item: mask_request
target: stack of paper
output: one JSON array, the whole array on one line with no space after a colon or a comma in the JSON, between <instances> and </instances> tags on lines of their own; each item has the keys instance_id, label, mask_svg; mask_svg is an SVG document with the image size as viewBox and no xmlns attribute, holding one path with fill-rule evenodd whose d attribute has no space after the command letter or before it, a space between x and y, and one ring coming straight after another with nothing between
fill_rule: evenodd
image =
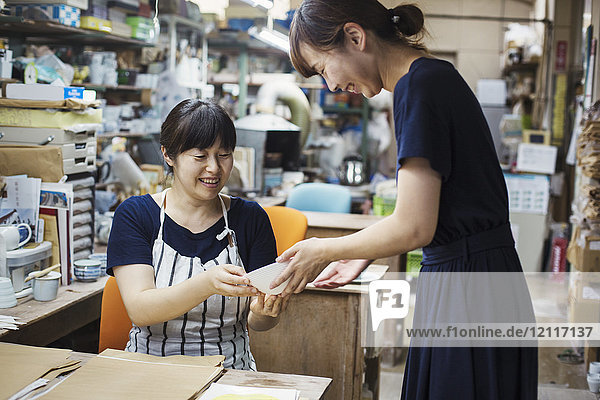
<instances>
[{"instance_id":1,"label":"stack of paper","mask_svg":"<svg viewBox=\"0 0 600 400\"><path fill-rule=\"evenodd\" d=\"M214 383L200 396L199 400L241 399L289 400L297 400L300 394L298 390L292 389L267 388L261 387L236 386Z\"/></svg>"},{"instance_id":2,"label":"stack of paper","mask_svg":"<svg viewBox=\"0 0 600 400\"><path fill-rule=\"evenodd\" d=\"M54 399L60 400L101 399L139 399L143 398L166 399L187 399L192 398L207 387L222 371L222 366L207 366L207 360L202 357L181 356L173 363L167 358L111 350L102 353L88 362L43 397L47 400ZM222 358L209 358L208 364L220 363Z\"/></svg>"},{"instance_id":3,"label":"stack of paper","mask_svg":"<svg viewBox=\"0 0 600 400\"><path fill-rule=\"evenodd\" d=\"M0 374L0 398L7 398L14 394L36 380L44 375L50 370L66 362L71 351L60 349L35 347L5 343L0 343L0 366L2 366L2 370Z\"/></svg>"}]
</instances>

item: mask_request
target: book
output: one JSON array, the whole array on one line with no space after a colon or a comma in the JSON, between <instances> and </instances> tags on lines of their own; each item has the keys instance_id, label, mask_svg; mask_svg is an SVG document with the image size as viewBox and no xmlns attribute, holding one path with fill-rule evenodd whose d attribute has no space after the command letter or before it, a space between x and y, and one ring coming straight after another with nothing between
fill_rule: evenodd
<instances>
[{"instance_id":1,"label":"book","mask_svg":"<svg viewBox=\"0 0 600 400\"><path fill-rule=\"evenodd\" d=\"M59 251L59 256L61 267L61 284L66 285L71 284L73 273L73 267L72 263L73 257L73 185L69 183L53 183L43 182L41 186L40 201L41 212L47 215L55 215L56 221Z\"/></svg>"},{"instance_id":2,"label":"book","mask_svg":"<svg viewBox=\"0 0 600 400\"><path fill-rule=\"evenodd\" d=\"M32 231L32 236L31 241L36 241L39 212L39 203L41 182L41 178L32 178L25 175L4 176L5 187L0 197L0 225L20 224L24 223L28 224Z\"/></svg>"}]
</instances>

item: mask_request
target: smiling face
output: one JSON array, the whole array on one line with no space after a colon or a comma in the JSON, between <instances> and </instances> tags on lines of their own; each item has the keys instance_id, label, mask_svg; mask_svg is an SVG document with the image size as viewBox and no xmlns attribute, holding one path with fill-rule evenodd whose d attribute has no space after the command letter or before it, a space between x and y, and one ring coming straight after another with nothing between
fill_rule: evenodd
<instances>
[{"instance_id":1,"label":"smiling face","mask_svg":"<svg viewBox=\"0 0 600 400\"><path fill-rule=\"evenodd\" d=\"M186 194L193 199L203 201L209 201L214 199L223 188L230 176L233 166L234 159L232 150L222 147L218 139L211 147L203 149L190 149L183 152L176 156L173 160L165 154L165 159L168 164L173 167L173 172L174 178L173 187L183 191Z\"/></svg>"},{"instance_id":2,"label":"smiling face","mask_svg":"<svg viewBox=\"0 0 600 400\"><path fill-rule=\"evenodd\" d=\"M330 91L341 90L364 95L369 98L379 93L384 86L378 72L377 63L373 55L366 51L366 34L362 29L358 30L351 26L345 31L346 39L346 46L327 51L319 50L305 43L300 44L300 51L303 61L314 71L324 78Z\"/></svg>"}]
</instances>

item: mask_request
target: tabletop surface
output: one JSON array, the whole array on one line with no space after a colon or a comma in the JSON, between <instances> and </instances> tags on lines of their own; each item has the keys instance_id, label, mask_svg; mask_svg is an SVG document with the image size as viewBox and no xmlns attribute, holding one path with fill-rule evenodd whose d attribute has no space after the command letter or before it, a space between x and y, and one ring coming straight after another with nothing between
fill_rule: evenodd
<instances>
[{"instance_id":1,"label":"tabletop surface","mask_svg":"<svg viewBox=\"0 0 600 400\"><path fill-rule=\"evenodd\" d=\"M243 386L295 389L300 391L300 400L318 400L325 392L332 381L330 378L304 375L287 374L241 370L225 369L223 374L215 381L219 383L224 384ZM97 355L93 354L76 352L72 352L68 358L81 361L84 363Z\"/></svg>"},{"instance_id":2,"label":"tabletop surface","mask_svg":"<svg viewBox=\"0 0 600 400\"><path fill-rule=\"evenodd\" d=\"M379 221L385 217L381 216L361 214L352 214L319 212L309 211L301 211L307 218L309 227L314 227L338 229L359 230L363 229Z\"/></svg>"},{"instance_id":3,"label":"tabletop surface","mask_svg":"<svg viewBox=\"0 0 600 400\"><path fill-rule=\"evenodd\" d=\"M69 286L60 286L58 294L55 300L44 302L34 300L32 295L27 296L19 299L17 305L11 308L0 309L0 315L7 315L15 317L20 317L18 321L27 325L67 308L90 297L102 292L108 276L104 276L93 282L87 282L73 281ZM0 329L0 339L10 331L4 329Z\"/></svg>"}]
</instances>

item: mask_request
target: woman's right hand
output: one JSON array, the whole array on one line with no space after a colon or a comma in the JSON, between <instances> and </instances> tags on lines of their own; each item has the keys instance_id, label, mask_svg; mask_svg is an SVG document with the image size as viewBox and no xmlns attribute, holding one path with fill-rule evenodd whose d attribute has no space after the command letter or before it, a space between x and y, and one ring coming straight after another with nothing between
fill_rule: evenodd
<instances>
[{"instance_id":1,"label":"woman's right hand","mask_svg":"<svg viewBox=\"0 0 600 400\"><path fill-rule=\"evenodd\" d=\"M214 294L219 294L224 296L237 297L257 296L258 290L250 285L250 280L244 276L246 273L242 267L237 266L230 264L224 264L222 265L216 265L205 272L207 278L210 286L211 292Z\"/></svg>"}]
</instances>

